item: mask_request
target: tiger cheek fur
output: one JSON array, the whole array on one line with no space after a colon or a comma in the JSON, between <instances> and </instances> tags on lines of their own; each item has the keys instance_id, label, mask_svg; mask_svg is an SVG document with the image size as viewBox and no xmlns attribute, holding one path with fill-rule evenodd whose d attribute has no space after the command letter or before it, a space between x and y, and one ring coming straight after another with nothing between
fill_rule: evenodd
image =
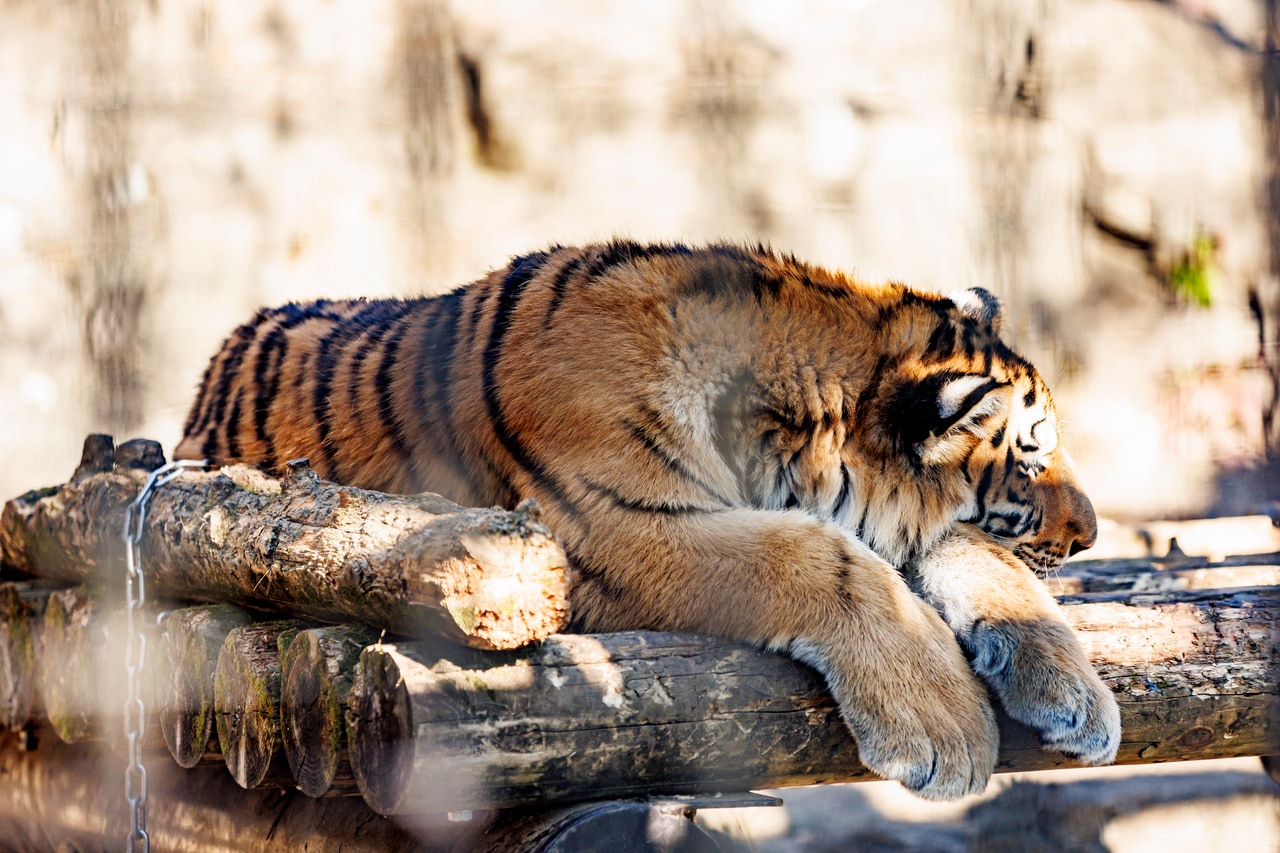
<instances>
[{"instance_id":1,"label":"tiger cheek fur","mask_svg":"<svg viewBox=\"0 0 1280 853\"><path fill-rule=\"evenodd\" d=\"M461 503L509 505L536 496L572 562L574 628L597 631L643 628L708 632L784 651L822 672L869 767L928 798L951 798L983 789L994 766L997 734L987 695L961 649L1012 713L1040 728L1049 744L1093 761L1105 760L1114 724L1104 695L1050 598L1027 586L1031 574L1013 554L1042 569L1092 541L1094 518L1058 443L1050 396L1032 367L1002 344L998 301L978 288L943 298L894 283L871 285L757 248L613 243L525 254L463 289L424 299L323 301L264 310L234 333L210 363L175 456L224 463L242 460L278 472L287 460L306 455L323 477L386 491L433 490Z\"/></svg>"}]
</instances>

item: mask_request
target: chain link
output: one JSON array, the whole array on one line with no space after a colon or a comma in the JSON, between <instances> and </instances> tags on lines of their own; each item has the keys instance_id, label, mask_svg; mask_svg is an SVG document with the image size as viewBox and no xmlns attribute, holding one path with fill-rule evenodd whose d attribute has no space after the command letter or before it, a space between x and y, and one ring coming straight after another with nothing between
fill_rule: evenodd
<instances>
[{"instance_id":1,"label":"chain link","mask_svg":"<svg viewBox=\"0 0 1280 853\"><path fill-rule=\"evenodd\" d=\"M141 545L147 506L154 490L176 478L184 469L205 468L205 461L178 460L152 471L132 504L127 508L123 533L126 561L127 636L126 651L126 682L128 694L124 708L124 723L128 746L128 765L125 772L125 796L131 811L131 829L127 841L128 853L150 853L150 839L146 829L146 806L148 794L147 772L142 759L143 741L146 729L146 710L143 694L143 679L146 656L146 636L141 611L146 601L144 576L142 570Z\"/></svg>"}]
</instances>

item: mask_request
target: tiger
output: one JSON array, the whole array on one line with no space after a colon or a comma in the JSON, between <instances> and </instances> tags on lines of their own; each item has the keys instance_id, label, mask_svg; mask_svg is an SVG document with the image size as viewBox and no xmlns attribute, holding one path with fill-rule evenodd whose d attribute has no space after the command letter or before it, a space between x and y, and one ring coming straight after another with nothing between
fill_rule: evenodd
<instances>
[{"instance_id":1,"label":"tiger","mask_svg":"<svg viewBox=\"0 0 1280 853\"><path fill-rule=\"evenodd\" d=\"M981 287L941 296L896 282L871 283L757 246L613 241L527 253L470 284L435 297L322 300L262 310L230 336L208 366L174 456L220 464L244 461L281 474L287 461L305 457L322 478L397 494L434 491L462 505L510 507L535 498L569 558L571 631L596 632L642 629L707 633L790 655L821 673L868 769L928 799L952 799L984 790L997 760L998 736L991 695L1053 748L1089 765L1113 762L1120 740L1119 709L1038 576L1096 542L1096 515L1073 472L1048 388L1032 365L1003 343L1000 300Z\"/></svg>"}]
</instances>

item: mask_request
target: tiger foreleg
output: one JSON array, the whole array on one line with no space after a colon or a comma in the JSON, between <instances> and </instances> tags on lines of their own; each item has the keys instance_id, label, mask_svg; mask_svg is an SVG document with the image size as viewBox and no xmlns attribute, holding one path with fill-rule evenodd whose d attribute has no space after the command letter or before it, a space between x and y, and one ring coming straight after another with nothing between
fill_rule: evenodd
<instances>
[{"instance_id":1,"label":"tiger foreleg","mask_svg":"<svg viewBox=\"0 0 1280 853\"><path fill-rule=\"evenodd\" d=\"M878 774L897 780L926 799L951 799L983 790L995 765L998 734L986 691L973 675L950 629L934 610L912 593L896 569L839 527L796 511L741 510L676 515L656 513L644 517L593 518L591 538L569 547L579 574L573 595L576 629L594 631L639 627L712 633L782 651L816 668L823 675L857 743L861 761Z\"/></svg>"},{"instance_id":2,"label":"tiger foreleg","mask_svg":"<svg viewBox=\"0 0 1280 853\"><path fill-rule=\"evenodd\" d=\"M962 527L946 536L916 565L912 582L923 597L938 609L972 659L971 668L992 688L1011 717L1039 731L1046 747L1067 753L1088 766L1113 762L1121 737L1119 708L1112 693L1099 678L1049 592L1025 565L1000 545L976 530Z\"/></svg>"}]
</instances>

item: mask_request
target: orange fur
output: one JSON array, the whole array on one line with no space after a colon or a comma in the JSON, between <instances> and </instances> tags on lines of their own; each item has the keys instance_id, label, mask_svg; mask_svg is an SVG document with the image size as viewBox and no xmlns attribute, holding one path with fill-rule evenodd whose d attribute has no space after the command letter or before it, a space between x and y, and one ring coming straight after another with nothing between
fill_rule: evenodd
<instances>
[{"instance_id":1,"label":"orange fur","mask_svg":"<svg viewBox=\"0 0 1280 853\"><path fill-rule=\"evenodd\" d=\"M998 305L985 291L972 290L948 299L896 284L870 285L759 249L614 243L528 254L462 290L426 300L320 302L267 310L234 334L211 364L176 456L250 462L278 471L288 459L306 456L323 477L399 493L430 489L467 505L504 504L535 496L571 558L575 627L585 630L648 628L704 631L785 650L823 671L870 767L930 797L952 797L983 787L994 763L996 734L986 699L956 644L969 628L944 623L949 600L920 601L906 581L928 576L940 548L972 525L991 535L969 550L1005 556L973 560L979 574L1027 564L1046 570L1094 540L1095 518L1057 438L1053 400L1034 369L1000 342Z\"/></svg>"}]
</instances>

